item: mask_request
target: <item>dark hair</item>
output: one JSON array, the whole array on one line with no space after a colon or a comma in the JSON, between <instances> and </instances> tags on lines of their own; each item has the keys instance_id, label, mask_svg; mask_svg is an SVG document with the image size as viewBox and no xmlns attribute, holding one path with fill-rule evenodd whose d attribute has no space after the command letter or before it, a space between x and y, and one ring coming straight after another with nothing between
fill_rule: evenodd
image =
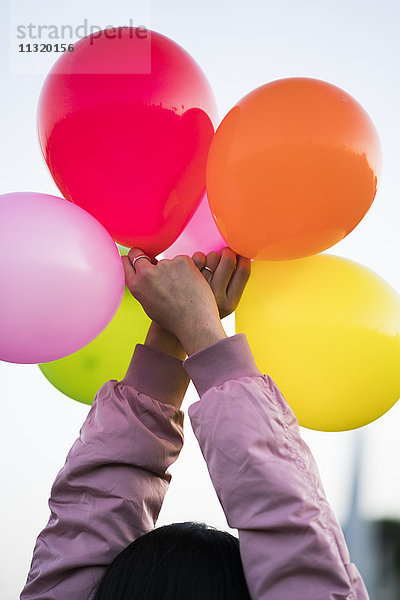
<instances>
[{"instance_id":1,"label":"dark hair","mask_svg":"<svg viewBox=\"0 0 400 600\"><path fill-rule=\"evenodd\" d=\"M135 540L118 555L108 569L102 579L93 600L250 600L240 557L238 539L227 532L220 531L203 523L187 522L159 527Z\"/></svg>"}]
</instances>

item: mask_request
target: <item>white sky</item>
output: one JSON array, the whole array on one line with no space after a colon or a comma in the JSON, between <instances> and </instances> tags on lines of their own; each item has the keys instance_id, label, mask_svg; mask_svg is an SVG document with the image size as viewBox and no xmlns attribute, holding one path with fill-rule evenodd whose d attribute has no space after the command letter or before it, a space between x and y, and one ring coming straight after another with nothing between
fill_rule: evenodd
<instances>
[{"instance_id":1,"label":"white sky","mask_svg":"<svg viewBox=\"0 0 400 600\"><path fill-rule=\"evenodd\" d=\"M265 1L205 0L197 3L180 0L154 0L151 4L151 27L179 42L198 60L213 86L222 117L246 93L268 80L289 76L307 76L321 78L341 87L354 96L369 112L379 132L383 147L384 171L377 197L371 210L354 232L331 251L360 262L373 269L400 291L399 189L398 171L400 128L400 85L398 76L400 60L400 6L396 1L342 0ZM24 585L36 537L49 518L47 501L52 483L90 408L65 397L51 386L36 367L0 363L2 413L0 437L1 451L1 510L0 514L1 550L0 599L14 600ZM48 173L40 154L36 137L35 118L37 99L45 75L10 74L9 41L7 1L0 0L0 69L1 79L0 112L0 193L24 190L60 195ZM400 516L399 450L400 402L389 413L363 430L366 442L361 490L361 509L366 516ZM160 517L160 524L193 519L205 521L222 528L227 526L187 420L186 427L186 444L178 463L172 470L174 478ZM304 436L316 455L328 497L341 521L347 517L354 433L326 434L304 430ZM100 23L118 25L135 16L134 4L128 0L110 3L71 0L67 3L51 0L52 17L72 21L87 18ZM12 8L34 7L40 20L39 8L51 9L48 1L16 0ZM190 388L184 407L196 399L195 392ZM226 326L228 335L234 333L232 319Z\"/></svg>"}]
</instances>

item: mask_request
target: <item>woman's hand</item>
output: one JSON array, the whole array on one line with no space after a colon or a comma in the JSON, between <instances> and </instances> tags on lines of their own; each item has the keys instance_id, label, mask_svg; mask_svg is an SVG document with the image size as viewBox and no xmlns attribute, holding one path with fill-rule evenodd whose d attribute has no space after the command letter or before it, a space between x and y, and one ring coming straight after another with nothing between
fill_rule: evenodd
<instances>
[{"instance_id":1,"label":"woman's hand","mask_svg":"<svg viewBox=\"0 0 400 600\"><path fill-rule=\"evenodd\" d=\"M206 256L201 252L197 252L193 254L192 259L205 278L208 282L214 294L221 319L227 316L236 310L246 285L251 273L251 260L236 254L229 248L223 248L220 255L218 252L211 252ZM204 269L205 266L211 269L214 273Z\"/></svg>"},{"instance_id":2,"label":"woman's hand","mask_svg":"<svg viewBox=\"0 0 400 600\"><path fill-rule=\"evenodd\" d=\"M220 321L218 308L211 288L190 257L186 256L178 256L171 260L161 260L155 264L144 258L137 261L134 269L131 264L134 258L144 253L140 249L132 248L127 256L122 257L125 270L126 283L133 296L138 300L149 317L159 325L174 334L181 343L185 351L189 355L227 336L226 335Z\"/></svg>"}]
</instances>

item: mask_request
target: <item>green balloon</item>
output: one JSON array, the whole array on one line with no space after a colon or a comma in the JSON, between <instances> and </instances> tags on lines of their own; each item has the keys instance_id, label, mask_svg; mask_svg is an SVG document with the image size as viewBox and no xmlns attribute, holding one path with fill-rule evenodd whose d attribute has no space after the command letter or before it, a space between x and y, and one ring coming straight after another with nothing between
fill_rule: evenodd
<instances>
[{"instance_id":1,"label":"green balloon","mask_svg":"<svg viewBox=\"0 0 400 600\"><path fill-rule=\"evenodd\" d=\"M40 369L47 379L60 391L71 398L80 402L91 405L96 393L105 382L112 379L120 380L124 377L132 357L135 345L144 342L151 321L144 311L140 304L125 287L125 293L119 309L114 318L105 330L94 340L84 348L62 359L39 365Z\"/></svg>"},{"instance_id":2,"label":"green balloon","mask_svg":"<svg viewBox=\"0 0 400 600\"><path fill-rule=\"evenodd\" d=\"M116 244L121 256L124 256L129 254L130 248L122 246L118 244Z\"/></svg>"}]
</instances>

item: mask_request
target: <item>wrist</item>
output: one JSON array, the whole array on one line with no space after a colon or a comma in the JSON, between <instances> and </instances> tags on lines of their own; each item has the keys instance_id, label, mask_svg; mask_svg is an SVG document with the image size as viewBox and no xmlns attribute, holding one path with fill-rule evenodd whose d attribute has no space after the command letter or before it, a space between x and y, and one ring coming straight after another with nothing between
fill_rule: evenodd
<instances>
[{"instance_id":1,"label":"wrist","mask_svg":"<svg viewBox=\"0 0 400 600\"><path fill-rule=\"evenodd\" d=\"M186 353L177 337L169 331L164 328L157 323L153 321L151 322L144 345L152 347L183 360L186 358Z\"/></svg>"},{"instance_id":2,"label":"wrist","mask_svg":"<svg viewBox=\"0 0 400 600\"><path fill-rule=\"evenodd\" d=\"M200 321L196 323L193 322L184 326L178 336L184 350L188 356L189 356L211 345L220 340L227 338L227 336L219 319L212 319L208 320Z\"/></svg>"}]
</instances>

